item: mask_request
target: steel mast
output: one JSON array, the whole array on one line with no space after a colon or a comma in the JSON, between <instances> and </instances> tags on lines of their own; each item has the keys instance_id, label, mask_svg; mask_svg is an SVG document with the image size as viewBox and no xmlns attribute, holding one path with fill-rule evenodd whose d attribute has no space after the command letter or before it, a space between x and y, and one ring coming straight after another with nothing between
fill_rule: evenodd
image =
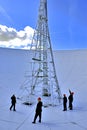
<instances>
[{"instance_id":1,"label":"steel mast","mask_svg":"<svg viewBox=\"0 0 87 130\"><path fill-rule=\"evenodd\" d=\"M56 72L54 60L53 55L51 43L49 32L48 25L47 7L47 0L40 0L40 4L39 8L38 19L36 29L35 29L32 41L30 49L33 50L32 65L32 77L31 90L31 94L33 94L36 88L40 88L42 92L42 95L45 96L52 96L56 95L58 98L59 100L61 97L61 93L57 77ZM56 93L56 94L53 93L57 92Z\"/></svg>"},{"instance_id":2,"label":"steel mast","mask_svg":"<svg viewBox=\"0 0 87 130\"><path fill-rule=\"evenodd\" d=\"M58 81L56 73L56 71L53 54L50 37L48 26L47 6L47 0L40 0L40 3L38 17L36 28L35 27L34 33L30 47L30 53L28 54L32 55L30 57L29 65L30 63L28 70L25 75L25 80L21 86L21 91L22 89L20 96L18 97L24 104L28 104L30 105L35 102L36 97L39 96L43 97L44 103L46 106L51 105L56 105L60 103L62 97L59 84Z\"/></svg>"}]
</instances>

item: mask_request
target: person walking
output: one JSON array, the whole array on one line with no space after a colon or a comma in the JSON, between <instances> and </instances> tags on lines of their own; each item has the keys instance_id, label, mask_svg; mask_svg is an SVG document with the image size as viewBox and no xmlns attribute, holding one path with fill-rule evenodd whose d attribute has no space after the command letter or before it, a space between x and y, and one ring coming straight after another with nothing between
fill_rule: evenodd
<instances>
[{"instance_id":1,"label":"person walking","mask_svg":"<svg viewBox=\"0 0 87 130\"><path fill-rule=\"evenodd\" d=\"M10 111L13 107L13 111L16 111L15 107L16 105L16 96L14 95L12 95L11 100L11 104Z\"/></svg>"},{"instance_id":2,"label":"person walking","mask_svg":"<svg viewBox=\"0 0 87 130\"><path fill-rule=\"evenodd\" d=\"M63 111L67 111L67 98L65 93L63 96Z\"/></svg>"},{"instance_id":3,"label":"person walking","mask_svg":"<svg viewBox=\"0 0 87 130\"><path fill-rule=\"evenodd\" d=\"M32 123L36 123L36 120L39 115L39 121L41 124L41 118L42 110L42 106L43 104L40 97L39 96L37 106L36 107L34 119Z\"/></svg>"},{"instance_id":4,"label":"person walking","mask_svg":"<svg viewBox=\"0 0 87 130\"><path fill-rule=\"evenodd\" d=\"M69 92L70 94L68 98L69 102L69 109L72 110L73 108L73 104L72 106L73 100L73 96L74 92L70 92L72 91L70 89Z\"/></svg>"}]
</instances>

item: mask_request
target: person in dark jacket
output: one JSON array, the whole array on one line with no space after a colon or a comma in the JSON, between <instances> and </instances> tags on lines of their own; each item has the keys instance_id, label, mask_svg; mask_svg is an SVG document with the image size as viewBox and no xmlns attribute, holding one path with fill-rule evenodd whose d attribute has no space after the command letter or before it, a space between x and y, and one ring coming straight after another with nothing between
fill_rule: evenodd
<instances>
[{"instance_id":1,"label":"person in dark jacket","mask_svg":"<svg viewBox=\"0 0 87 130\"><path fill-rule=\"evenodd\" d=\"M41 118L42 110L42 106L43 104L40 97L38 99L37 107L36 105L36 110L33 122L31 123L36 123L36 120L39 115L39 121L41 124Z\"/></svg>"},{"instance_id":2,"label":"person in dark jacket","mask_svg":"<svg viewBox=\"0 0 87 130\"><path fill-rule=\"evenodd\" d=\"M10 111L13 107L13 111L16 111L15 107L16 103L16 96L14 95L12 95L11 100L11 104Z\"/></svg>"},{"instance_id":3,"label":"person in dark jacket","mask_svg":"<svg viewBox=\"0 0 87 130\"><path fill-rule=\"evenodd\" d=\"M69 109L72 110L73 108L73 104L72 106L73 100L73 96L74 92L72 92L69 90L70 95L69 96L68 98L69 102Z\"/></svg>"},{"instance_id":4,"label":"person in dark jacket","mask_svg":"<svg viewBox=\"0 0 87 130\"><path fill-rule=\"evenodd\" d=\"M63 111L67 111L67 98L65 93L63 96Z\"/></svg>"}]
</instances>

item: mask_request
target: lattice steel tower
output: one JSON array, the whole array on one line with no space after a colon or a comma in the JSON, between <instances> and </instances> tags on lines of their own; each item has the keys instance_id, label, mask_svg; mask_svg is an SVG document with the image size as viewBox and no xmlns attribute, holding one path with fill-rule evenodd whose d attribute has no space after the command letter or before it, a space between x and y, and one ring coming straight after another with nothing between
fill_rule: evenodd
<instances>
[{"instance_id":1,"label":"lattice steel tower","mask_svg":"<svg viewBox=\"0 0 87 130\"><path fill-rule=\"evenodd\" d=\"M28 93L28 95L25 94L26 95L20 94L22 95L21 97L19 96L22 100L23 97L23 101L26 100L26 102L33 102L36 100L31 100L37 97L35 96L42 96L45 100L47 104L53 104L54 102L54 101L59 103L60 100L62 96L61 93L57 77L56 72L55 66L52 49L51 44L51 43L48 26L47 8L47 0L40 0L40 4L38 18L36 29L35 29L31 44L30 49L32 53L32 58L30 62L31 64L30 72L27 76L26 74L26 78L24 82L21 86L23 93L24 93L26 89ZM49 100L50 99L52 100Z\"/></svg>"},{"instance_id":2,"label":"lattice steel tower","mask_svg":"<svg viewBox=\"0 0 87 130\"><path fill-rule=\"evenodd\" d=\"M44 96L53 96L54 98L55 94L58 98L59 100L61 97L61 93L57 77L56 72L54 61L53 54L52 50L50 37L49 32L48 25L47 8L47 0L40 0L40 4L38 18L36 29L35 29L32 41L31 48L29 48L35 52L33 52L32 65L32 76L31 91L32 95L37 87L38 89L39 87L39 91L41 89L43 97ZM56 93L56 94L53 93L57 92Z\"/></svg>"}]
</instances>

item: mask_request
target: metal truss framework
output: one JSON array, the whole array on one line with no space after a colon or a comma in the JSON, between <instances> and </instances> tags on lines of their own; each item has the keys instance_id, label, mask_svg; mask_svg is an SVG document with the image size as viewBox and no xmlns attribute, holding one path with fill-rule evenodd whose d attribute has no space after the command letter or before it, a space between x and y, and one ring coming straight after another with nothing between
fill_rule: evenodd
<instances>
[{"instance_id":1,"label":"metal truss framework","mask_svg":"<svg viewBox=\"0 0 87 130\"><path fill-rule=\"evenodd\" d=\"M53 97L53 101L55 96L56 97L60 100L62 96L61 97L61 93L57 77L56 72L54 60L53 55L51 44L50 36L49 33L48 24L47 7L47 0L40 0L39 12L38 17L37 25L33 36L31 45L30 50L33 50L32 64L32 68L31 83L29 87L31 87L31 94L34 94L38 92L34 90L37 88L39 89L43 97L44 96Z\"/></svg>"}]
</instances>

